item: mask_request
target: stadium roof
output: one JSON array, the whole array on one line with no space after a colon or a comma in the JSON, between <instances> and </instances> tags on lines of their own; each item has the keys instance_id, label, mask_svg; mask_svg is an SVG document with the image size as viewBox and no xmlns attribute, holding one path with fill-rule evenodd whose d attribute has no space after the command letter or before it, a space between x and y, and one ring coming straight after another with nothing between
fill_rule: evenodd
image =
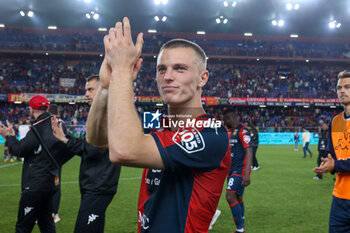
<instances>
[{"instance_id":1,"label":"stadium roof","mask_svg":"<svg viewBox=\"0 0 350 233\"><path fill-rule=\"evenodd\" d=\"M121 20L123 16L128 16L131 20L133 30L145 32L149 29L155 29L159 32L191 32L204 31L208 33L223 33L242 34L249 31L255 35L271 35L280 34L285 35L296 34L300 36L327 37L331 36L340 37L348 37L350 33L350 1L338 0L226 0L228 7L224 7L225 0L168 0L167 4L163 5L161 0L157 0L161 3L156 5L154 0L30 0L1 0L0 17L0 24L15 27L29 27L46 28L50 25L54 25L60 28L96 28L103 27L108 28L114 25L115 21ZM333 19L341 23L341 28L330 29L328 24ZM271 25L274 18L278 23L279 18L284 20L284 26L280 27ZM92 16L91 11L100 15L99 19L95 20L93 18L87 19L86 12ZM34 11L34 16L30 18L19 14L22 9L25 15L30 10ZM216 19L221 17L221 23L225 18L228 20L227 24L217 24ZM292 10L287 10L286 3L291 3ZM161 19L164 15L168 18L164 23ZM299 10L294 10L295 4L299 4ZM156 22L153 16L159 16L160 20Z\"/></svg>"}]
</instances>

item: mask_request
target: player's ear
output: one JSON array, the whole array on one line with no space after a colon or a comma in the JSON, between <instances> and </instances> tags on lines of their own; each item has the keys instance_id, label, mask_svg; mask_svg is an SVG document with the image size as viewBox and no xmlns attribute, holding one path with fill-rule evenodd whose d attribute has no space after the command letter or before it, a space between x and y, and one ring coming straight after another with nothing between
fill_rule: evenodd
<instances>
[{"instance_id":1,"label":"player's ear","mask_svg":"<svg viewBox=\"0 0 350 233\"><path fill-rule=\"evenodd\" d=\"M209 72L207 70L203 70L202 72L201 70L201 74L200 79L198 85L199 88L201 88L208 82L209 76Z\"/></svg>"}]
</instances>

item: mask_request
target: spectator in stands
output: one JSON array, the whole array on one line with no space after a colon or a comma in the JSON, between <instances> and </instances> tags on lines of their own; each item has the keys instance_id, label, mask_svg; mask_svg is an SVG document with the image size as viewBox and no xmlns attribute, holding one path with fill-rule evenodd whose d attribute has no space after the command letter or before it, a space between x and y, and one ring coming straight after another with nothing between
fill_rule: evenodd
<instances>
[{"instance_id":1,"label":"spectator in stands","mask_svg":"<svg viewBox=\"0 0 350 233\"><path fill-rule=\"evenodd\" d=\"M302 134L303 150L304 154L303 158L306 158L306 152L309 152L310 156L311 159L312 157L312 152L308 149L311 138L311 135L309 131L303 126L302 129L303 133Z\"/></svg>"}]
</instances>

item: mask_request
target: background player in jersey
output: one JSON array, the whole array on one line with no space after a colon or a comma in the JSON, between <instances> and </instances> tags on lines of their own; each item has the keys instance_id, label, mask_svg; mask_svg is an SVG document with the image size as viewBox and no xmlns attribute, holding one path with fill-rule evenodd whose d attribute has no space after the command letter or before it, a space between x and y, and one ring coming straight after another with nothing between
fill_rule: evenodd
<instances>
[{"instance_id":1,"label":"background player in jersey","mask_svg":"<svg viewBox=\"0 0 350 233\"><path fill-rule=\"evenodd\" d=\"M228 176L227 183L226 198L231 209L232 214L236 225L236 232L244 232L244 210L243 195L245 187L250 184L250 169L252 161L252 149L250 144L251 140L249 131L245 125L239 121L239 117L237 113L230 109L229 109L224 112L224 121L225 125L229 128L229 134L231 149L231 165L230 170Z\"/></svg>"},{"instance_id":2,"label":"background player in jersey","mask_svg":"<svg viewBox=\"0 0 350 233\"><path fill-rule=\"evenodd\" d=\"M298 151L299 136L298 132L299 131L295 130L294 138L295 148L294 146L294 151Z\"/></svg>"},{"instance_id":3,"label":"background player in jersey","mask_svg":"<svg viewBox=\"0 0 350 233\"><path fill-rule=\"evenodd\" d=\"M337 173L336 179L333 192L333 199L330 212L329 225L329 233L341 233L350 232L350 155L350 139L348 136L350 133L350 126L348 122L350 118L350 71L343 71L338 74L337 93L339 101L344 106L344 111L334 117L328 130L329 135L328 140L328 145L326 150L328 153L328 158L321 158L322 162L320 166L314 169L314 172L322 175L329 172L334 174Z\"/></svg>"},{"instance_id":4,"label":"background player in jersey","mask_svg":"<svg viewBox=\"0 0 350 233\"><path fill-rule=\"evenodd\" d=\"M138 37L135 47L132 41L129 20L124 18L124 28L121 22L117 23L115 28L111 28L104 40L106 56L100 70L101 86L97 94L88 117L87 138L99 146L108 144L110 151L110 158L113 162L129 166L148 168L144 170L139 197L138 213L139 217L138 232L165 232L169 233L190 232L208 232L208 228L217 206L228 171L230 162L229 144L227 131L224 126L212 127L174 127L154 132L149 135L144 135L134 104L133 83L141 66L142 59L140 59L143 41L141 33ZM206 114L202 106L201 99L202 87L208 82L208 72L206 68L206 53L196 44L187 40L177 39L168 42L161 48L157 61L157 82L159 91L164 101L168 106L168 115L186 116L180 119L176 117L171 120L175 122L191 120L202 122L213 118ZM155 119L160 116L154 113Z\"/></svg>"}]
</instances>

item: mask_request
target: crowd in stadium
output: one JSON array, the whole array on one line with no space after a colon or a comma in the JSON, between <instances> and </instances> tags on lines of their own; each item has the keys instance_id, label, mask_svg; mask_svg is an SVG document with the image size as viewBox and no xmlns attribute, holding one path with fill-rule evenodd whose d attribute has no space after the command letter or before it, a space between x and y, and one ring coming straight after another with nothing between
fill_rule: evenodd
<instances>
[{"instance_id":1,"label":"crowd in stadium","mask_svg":"<svg viewBox=\"0 0 350 233\"><path fill-rule=\"evenodd\" d=\"M341 67L311 67L300 65L270 65L226 64L210 63L209 61L208 68L210 75L210 79L203 92L203 96L238 97L269 97L302 98L335 98L336 76ZM1 59L0 68L0 93L43 93L84 95L85 79L88 75L98 73L100 63L99 59L93 61L89 60L75 61L48 59L25 59ZM143 65L140 77L136 80L134 88L136 96L159 96L155 79L155 62L151 61L145 61ZM68 78L76 80L73 87L65 87L59 84L61 78Z\"/></svg>"},{"instance_id":2,"label":"crowd in stadium","mask_svg":"<svg viewBox=\"0 0 350 233\"><path fill-rule=\"evenodd\" d=\"M304 126L310 128L318 128L320 120L321 121L329 122L332 117L337 114L337 110L332 110L328 108L316 108L290 107L286 108L280 107L276 108L262 108L249 106L251 107L233 107L233 109L238 110L239 108L239 114L242 121L248 125L253 121L260 129L268 131L277 131L281 128L293 131L293 127L300 127ZM84 125L87 119L89 107L87 104L72 105L66 104L59 104L59 109L61 117L68 125ZM29 112L28 108L21 105L9 104L0 105L0 120L4 121L8 120L15 123L20 123L24 121L28 121ZM207 111L212 113L219 119L223 119L223 112L225 108L216 106L217 107L206 107ZM156 106L144 106L138 109L139 112L150 110L154 110Z\"/></svg>"}]
</instances>

